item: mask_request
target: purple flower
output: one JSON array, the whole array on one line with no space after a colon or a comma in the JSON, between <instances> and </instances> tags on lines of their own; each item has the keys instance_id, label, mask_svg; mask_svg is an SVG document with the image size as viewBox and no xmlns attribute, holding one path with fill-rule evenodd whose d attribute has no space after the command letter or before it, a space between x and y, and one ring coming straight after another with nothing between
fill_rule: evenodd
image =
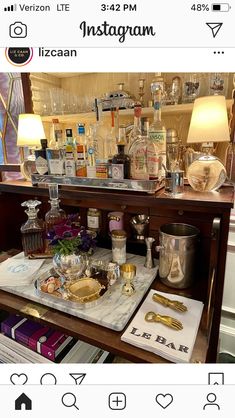
<instances>
[{"instance_id":1,"label":"purple flower","mask_svg":"<svg viewBox=\"0 0 235 418\"><path fill-rule=\"evenodd\" d=\"M59 224L55 225L52 230L47 233L47 237L50 241L50 245L53 247L53 251L67 254L73 252L77 253L81 252L87 252L95 248L96 242L92 234L88 233L84 227L80 225L79 221L80 219L78 214L67 215L69 216L64 220L62 220Z\"/></svg>"}]
</instances>

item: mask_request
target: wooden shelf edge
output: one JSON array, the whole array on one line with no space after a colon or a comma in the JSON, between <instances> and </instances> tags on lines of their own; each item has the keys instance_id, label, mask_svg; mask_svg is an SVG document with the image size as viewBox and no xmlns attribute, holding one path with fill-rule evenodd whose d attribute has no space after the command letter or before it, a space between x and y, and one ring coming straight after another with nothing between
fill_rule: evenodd
<instances>
[{"instance_id":1,"label":"wooden shelf edge","mask_svg":"<svg viewBox=\"0 0 235 418\"><path fill-rule=\"evenodd\" d=\"M58 118L61 123L65 123L72 122L76 123L80 120L85 120L90 119L95 120L95 112L85 112L87 113L68 114L54 115L42 116L42 121L45 122L51 123L53 118ZM188 103L184 104L163 106L162 111L162 115L168 115L181 113L191 113L193 108L193 103ZM125 109L119 111L120 116L128 117L129 116L133 116L135 110L131 109ZM153 107L146 107L142 109L142 116L152 116L153 112ZM230 108L232 104L232 99L227 99L226 101L227 105L227 109L231 109ZM110 111L104 111L103 114L104 117L110 117Z\"/></svg>"}]
</instances>

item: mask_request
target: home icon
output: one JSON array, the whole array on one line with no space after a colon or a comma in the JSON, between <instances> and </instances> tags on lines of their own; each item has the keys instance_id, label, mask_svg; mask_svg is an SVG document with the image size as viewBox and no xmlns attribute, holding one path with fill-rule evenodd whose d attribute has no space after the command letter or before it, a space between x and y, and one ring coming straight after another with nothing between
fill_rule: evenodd
<instances>
[{"instance_id":1,"label":"home icon","mask_svg":"<svg viewBox=\"0 0 235 418\"><path fill-rule=\"evenodd\" d=\"M26 394L22 393L15 401L15 410L21 410L23 409L28 410L32 410L32 402L31 400Z\"/></svg>"}]
</instances>

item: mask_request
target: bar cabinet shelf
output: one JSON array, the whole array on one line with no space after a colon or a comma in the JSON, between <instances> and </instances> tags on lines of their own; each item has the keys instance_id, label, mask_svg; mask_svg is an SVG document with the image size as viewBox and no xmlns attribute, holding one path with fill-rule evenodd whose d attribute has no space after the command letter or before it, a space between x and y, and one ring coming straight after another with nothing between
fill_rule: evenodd
<instances>
[{"instance_id":1,"label":"bar cabinet shelf","mask_svg":"<svg viewBox=\"0 0 235 418\"><path fill-rule=\"evenodd\" d=\"M60 122L64 124L71 123L77 123L79 119L79 121L95 121L95 112L83 112L85 113L69 114L54 115L42 116L43 122L52 122L52 118L58 118ZM191 113L193 108L193 103L187 103L189 104L168 105L162 107L162 116L167 115L167 116L180 114ZM133 117L134 113L134 109L123 109L119 111L120 117ZM146 107L142 109L142 117L153 117L153 107ZM230 109L232 104L232 100L226 100L228 110ZM110 111L103 111L103 117L110 117Z\"/></svg>"},{"instance_id":2,"label":"bar cabinet shelf","mask_svg":"<svg viewBox=\"0 0 235 418\"><path fill-rule=\"evenodd\" d=\"M136 253L145 256L145 245L136 245L131 237L129 221L134 214L143 213L150 215L149 235L154 237L158 244L159 229L162 224L178 222L186 223L196 226L200 231L200 246L198 254L199 259L195 283L191 288L184 290L178 290L167 287L161 283L157 276L151 287L163 292L176 293L202 301L204 305L204 310L191 361L196 362L216 362L223 289L230 211L233 205L234 194L232 185L225 185L217 192L198 193L186 185L184 194L179 198L175 199L164 194L164 189L159 190L153 195L117 190L90 189L61 185L59 191L62 207L70 213L74 213L78 208L81 215L81 222L84 226L86 220L87 208L94 207L101 209L103 222L102 241L104 246L109 245L107 225L104 224L109 211L118 210L124 212L124 219L129 241L128 252ZM133 362L167 362L163 358L123 342L119 339L123 332L117 332L44 306L33 303L26 299L9 293L0 289L0 308L8 311L17 312L59 329L84 341L102 348ZM45 213L48 207L48 190L46 185L42 184L35 186L25 181L8 181L0 183L0 206L1 210L0 225L1 230L0 247L4 251L13 248L21 248L20 225L25 221L25 215L20 205L25 199L36 198L42 201L41 216Z\"/></svg>"}]
</instances>

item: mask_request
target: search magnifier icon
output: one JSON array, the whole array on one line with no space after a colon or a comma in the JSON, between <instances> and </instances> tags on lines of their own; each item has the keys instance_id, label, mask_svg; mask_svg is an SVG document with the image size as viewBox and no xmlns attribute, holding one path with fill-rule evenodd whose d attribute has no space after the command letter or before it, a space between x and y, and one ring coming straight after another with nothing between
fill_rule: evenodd
<instances>
[{"instance_id":1,"label":"search magnifier icon","mask_svg":"<svg viewBox=\"0 0 235 418\"><path fill-rule=\"evenodd\" d=\"M78 410L79 410L78 406L76 404L76 396L72 393L68 392L63 395L61 400L63 405L66 407L73 407L73 406Z\"/></svg>"}]
</instances>

